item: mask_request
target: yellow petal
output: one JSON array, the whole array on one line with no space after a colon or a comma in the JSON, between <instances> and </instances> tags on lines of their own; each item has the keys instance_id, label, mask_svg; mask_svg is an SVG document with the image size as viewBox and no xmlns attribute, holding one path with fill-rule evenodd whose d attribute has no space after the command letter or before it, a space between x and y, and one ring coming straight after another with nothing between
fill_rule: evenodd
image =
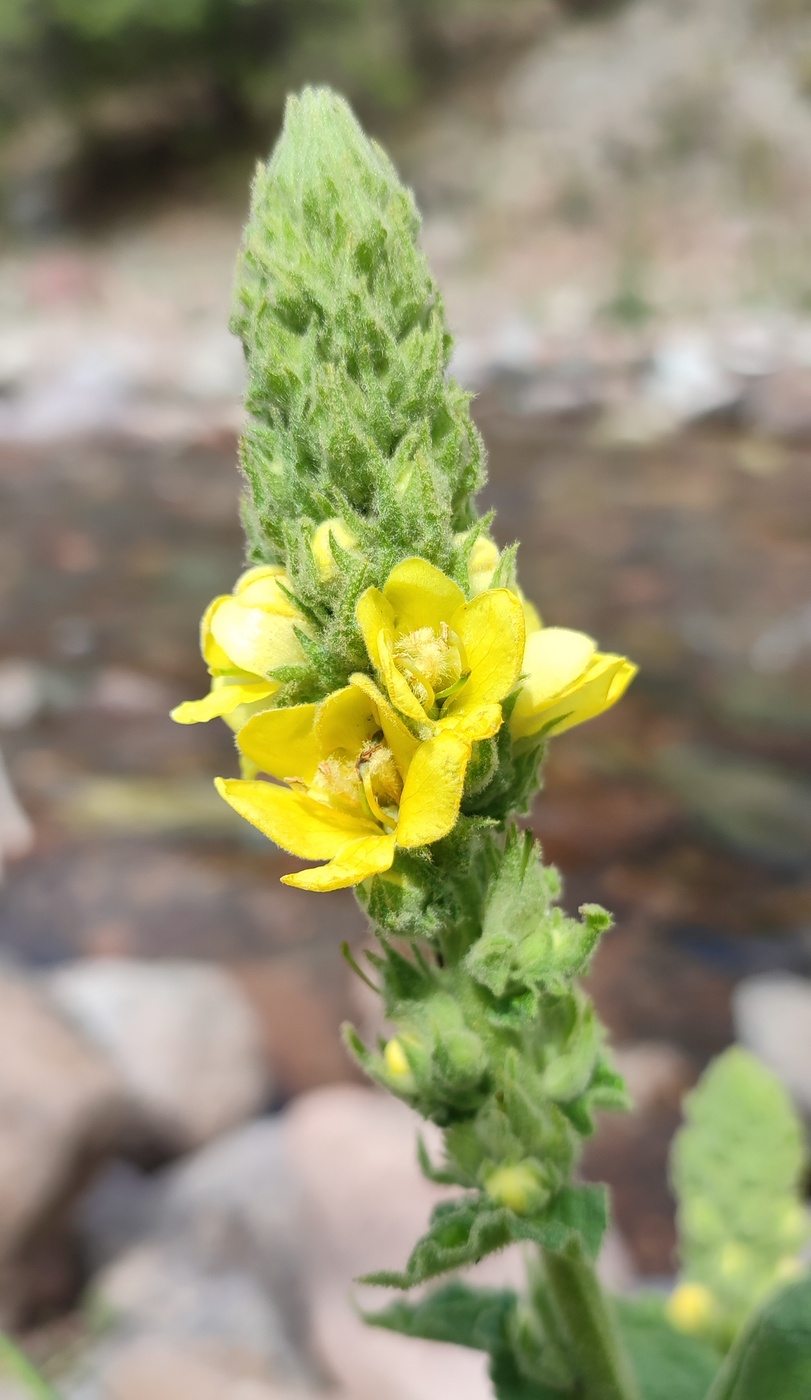
<instances>
[{"instance_id":1,"label":"yellow petal","mask_svg":"<svg viewBox=\"0 0 811 1400\"><path fill-rule=\"evenodd\" d=\"M470 744L452 731L444 730L433 738L419 745L411 763L402 794L396 838L398 846L411 847L428 844L448 834L457 820L463 790L465 773L470 754Z\"/></svg>"},{"instance_id":2,"label":"yellow petal","mask_svg":"<svg viewBox=\"0 0 811 1400\"><path fill-rule=\"evenodd\" d=\"M551 708L542 714L540 726L529 732L537 732L537 728L553 725L552 732L557 735L574 726L597 716L611 707L620 699L636 674L638 668L624 657L607 654L597 653L585 676L565 695L555 701Z\"/></svg>"},{"instance_id":3,"label":"yellow petal","mask_svg":"<svg viewBox=\"0 0 811 1400\"><path fill-rule=\"evenodd\" d=\"M282 584L289 589L291 584L283 569L277 566L260 566L245 572L237 582L234 589L234 595L243 607L257 608L283 616L300 619L300 614L279 585Z\"/></svg>"},{"instance_id":4,"label":"yellow petal","mask_svg":"<svg viewBox=\"0 0 811 1400\"><path fill-rule=\"evenodd\" d=\"M526 633L527 637L532 633L542 628L542 620L538 610L533 603L522 595L522 599L525 621Z\"/></svg>"},{"instance_id":5,"label":"yellow petal","mask_svg":"<svg viewBox=\"0 0 811 1400\"><path fill-rule=\"evenodd\" d=\"M471 590L474 596L478 595L489 587L500 557L500 552L495 542L484 536L479 536L473 545L468 564L468 568Z\"/></svg>"},{"instance_id":6,"label":"yellow petal","mask_svg":"<svg viewBox=\"0 0 811 1400\"><path fill-rule=\"evenodd\" d=\"M478 706L502 700L514 686L522 668L525 639L524 611L520 598L509 589L487 590L458 610L450 624L462 641L470 674L468 681L459 693L446 702L442 715L459 714Z\"/></svg>"},{"instance_id":7,"label":"yellow petal","mask_svg":"<svg viewBox=\"0 0 811 1400\"><path fill-rule=\"evenodd\" d=\"M214 639L211 628L212 620L216 612L224 602L230 601L229 595L219 595L209 604L202 617L200 627L200 648L202 656L211 672L226 672L235 668L233 662Z\"/></svg>"},{"instance_id":8,"label":"yellow petal","mask_svg":"<svg viewBox=\"0 0 811 1400\"><path fill-rule=\"evenodd\" d=\"M379 719L379 725L382 730L388 746L391 750L400 773L405 777L415 752L419 746L419 742L407 728L399 716L373 681L363 673L354 673L351 678L351 684L360 689L367 695L375 708Z\"/></svg>"},{"instance_id":9,"label":"yellow petal","mask_svg":"<svg viewBox=\"0 0 811 1400\"><path fill-rule=\"evenodd\" d=\"M477 740L493 737L501 727L503 717L501 705L494 703L488 705L478 706L468 711L463 711L459 713L443 714L436 726L441 730L446 729L471 742Z\"/></svg>"},{"instance_id":10,"label":"yellow petal","mask_svg":"<svg viewBox=\"0 0 811 1400\"><path fill-rule=\"evenodd\" d=\"M397 635L406 634L425 626L438 630L442 622L450 622L451 617L465 602L464 596L457 584L433 565L421 558L410 558L397 565L390 574L384 586L383 592L394 611L394 625Z\"/></svg>"},{"instance_id":11,"label":"yellow petal","mask_svg":"<svg viewBox=\"0 0 811 1400\"><path fill-rule=\"evenodd\" d=\"M531 633L527 639L523 661L525 676L512 717L511 728L514 734L535 732L542 725L534 723L534 717L584 675L596 651L596 643L585 634L567 629L550 627Z\"/></svg>"},{"instance_id":12,"label":"yellow petal","mask_svg":"<svg viewBox=\"0 0 811 1400\"><path fill-rule=\"evenodd\" d=\"M330 695L318 706L315 723L315 731L322 758L339 749L344 749L353 757L357 755L366 742L375 734L380 727L374 701L356 686L350 685Z\"/></svg>"},{"instance_id":13,"label":"yellow petal","mask_svg":"<svg viewBox=\"0 0 811 1400\"><path fill-rule=\"evenodd\" d=\"M378 637L377 651L379 658L379 670L387 691L392 702L399 711L418 724L427 724L428 718L424 709L396 664L391 633L381 630Z\"/></svg>"},{"instance_id":14,"label":"yellow petal","mask_svg":"<svg viewBox=\"0 0 811 1400\"><path fill-rule=\"evenodd\" d=\"M362 836L377 835L380 829L371 822L336 811L298 791L269 782L219 778L214 781L218 792L235 810L281 848L301 858L319 860L330 860L350 841Z\"/></svg>"},{"instance_id":15,"label":"yellow petal","mask_svg":"<svg viewBox=\"0 0 811 1400\"><path fill-rule=\"evenodd\" d=\"M241 728L238 739L238 748L257 765L258 770L278 779L298 778L308 784L312 782L322 755L314 727L317 706L313 703L264 711L253 717Z\"/></svg>"},{"instance_id":16,"label":"yellow petal","mask_svg":"<svg viewBox=\"0 0 811 1400\"><path fill-rule=\"evenodd\" d=\"M224 598L211 616L210 627L215 642L239 669L261 675L281 666L299 663L304 659L300 644L295 634L293 619L256 608L243 606L234 599Z\"/></svg>"},{"instance_id":17,"label":"yellow petal","mask_svg":"<svg viewBox=\"0 0 811 1400\"><path fill-rule=\"evenodd\" d=\"M393 836L381 834L349 841L329 864L282 877L282 883L304 889L319 892L329 891L356 885L369 876L387 871L392 866L395 850L395 840Z\"/></svg>"},{"instance_id":18,"label":"yellow petal","mask_svg":"<svg viewBox=\"0 0 811 1400\"><path fill-rule=\"evenodd\" d=\"M350 550L357 547L358 539L338 516L324 521L316 528L311 541L311 548L321 580L328 581L338 575L338 568L332 552L332 540L345 550Z\"/></svg>"},{"instance_id":19,"label":"yellow petal","mask_svg":"<svg viewBox=\"0 0 811 1400\"><path fill-rule=\"evenodd\" d=\"M377 670L381 669L378 641L381 631L393 636L394 626L394 610L382 593L375 587L365 590L356 604L356 617L367 648L370 659Z\"/></svg>"},{"instance_id":20,"label":"yellow petal","mask_svg":"<svg viewBox=\"0 0 811 1400\"><path fill-rule=\"evenodd\" d=\"M171 719L181 724L194 724L229 715L243 704L249 704L271 697L279 688L275 682L260 682L256 683L224 685L214 689L206 696L198 700L182 702L171 711Z\"/></svg>"}]
</instances>

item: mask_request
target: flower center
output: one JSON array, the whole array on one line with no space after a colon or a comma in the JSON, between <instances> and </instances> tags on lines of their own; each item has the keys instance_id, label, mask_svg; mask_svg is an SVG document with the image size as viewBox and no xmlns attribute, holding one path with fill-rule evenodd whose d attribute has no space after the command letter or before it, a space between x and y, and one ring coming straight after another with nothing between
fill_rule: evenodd
<instances>
[{"instance_id":1,"label":"flower center","mask_svg":"<svg viewBox=\"0 0 811 1400\"><path fill-rule=\"evenodd\" d=\"M437 707L448 694L458 687L464 676L464 662L462 642L446 623L442 622L438 631L428 626L420 628L398 639L394 647L395 662L419 701L428 712Z\"/></svg>"},{"instance_id":2,"label":"flower center","mask_svg":"<svg viewBox=\"0 0 811 1400\"><path fill-rule=\"evenodd\" d=\"M365 743L358 754L353 756L345 749L336 750L320 763L308 791L310 797L350 816L374 820L390 831L396 826L403 781L391 750L385 743L382 734L377 734Z\"/></svg>"}]
</instances>

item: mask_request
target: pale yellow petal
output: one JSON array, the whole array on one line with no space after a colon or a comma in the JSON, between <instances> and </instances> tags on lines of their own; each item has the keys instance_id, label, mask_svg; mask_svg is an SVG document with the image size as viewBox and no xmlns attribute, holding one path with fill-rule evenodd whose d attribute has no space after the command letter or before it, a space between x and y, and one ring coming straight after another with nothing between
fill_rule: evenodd
<instances>
[{"instance_id":1,"label":"pale yellow petal","mask_svg":"<svg viewBox=\"0 0 811 1400\"><path fill-rule=\"evenodd\" d=\"M526 633L527 637L532 633L541 629L542 625L542 620L539 612L535 605L521 594L525 620Z\"/></svg>"},{"instance_id":2,"label":"pale yellow petal","mask_svg":"<svg viewBox=\"0 0 811 1400\"><path fill-rule=\"evenodd\" d=\"M238 738L238 748L262 771L277 779L298 778L308 784L312 782L322 755L314 727L317 705L306 704L276 709L269 709L249 719L241 729Z\"/></svg>"},{"instance_id":3,"label":"pale yellow petal","mask_svg":"<svg viewBox=\"0 0 811 1400\"><path fill-rule=\"evenodd\" d=\"M284 585L288 590L292 587L290 581L281 567L273 566L260 566L245 572L235 586L234 594L242 607L256 608L290 618L300 618L300 614L280 586Z\"/></svg>"},{"instance_id":4,"label":"pale yellow petal","mask_svg":"<svg viewBox=\"0 0 811 1400\"><path fill-rule=\"evenodd\" d=\"M525 674L511 720L511 729L514 734L535 732L541 726L534 724L534 717L546 709L553 700L562 695L584 675L594 656L596 649L596 643L585 634L567 629L549 627L530 634L526 642L522 668Z\"/></svg>"},{"instance_id":5,"label":"pale yellow petal","mask_svg":"<svg viewBox=\"0 0 811 1400\"><path fill-rule=\"evenodd\" d=\"M379 719L379 725L382 730L388 746L391 750L401 775L406 775L414 754L419 746L419 742L410 731L371 678L362 673L354 673L351 678L351 684L360 689L367 695L375 708Z\"/></svg>"},{"instance_id":6,"label":"pale yellow petal","mask_svg":"<svg viewBox=\"0 0 811 1400\"><path fill-rule=\"evenodd\" d=\"M279 579L284 575L285 571L283 566L279 564L262 564L249 567L241 573L236 582L233 591L234 595L238 595L253 584L268 579Z\"/></svg>"},{"instance_id":7,"label":"pale yellow petal","mask_svg":"<svg viewBox=\"0 0 811 1400\"><path fill-rule=\"evenodd\" d=\"M296 790L269 782L234 779L216 779L215 784L219 793L234 809L278 846L303 859L327 860L337 855L347 842L362 836L377 835L379 829L371 822L336 811Z\"/></svg>"},{"instance_id":8,"label":"pale yellow petal","mask_svg":"<svg viewBox=\"0 0 811 1400\"><path fill-rule=\"evenodd\" d=\"M224 672L235 669L233 661L217 643L212 633L211 626L212 620L216 612L224 602L230 601L230 595L219 595L209 604L202 617L200 627L200 647L201 653L211 673Z\"/></svg>"},{"instance_id":9,"label":"pale yellow petal","mask_svg":"<svg viewBox=\"0 0 811 1400\"><path fill-rule=\"evenodd\" d=\"M503 720L501 704L493 703L457 713L443 714L436 726L441 730L447 729L470 742L492 737L499 731Z\"/></svg>"},{"instance_id":10,"label":"pale yellow petal","mask_svg":"<svg viewBox=\"0 0 811 1400\"><path fill-rule=\"evenodd\" d=\"M372 698L353 685L349 685L330 695L318 706L315 723L315 731L322 756L325 757L336 750L343 749L354 757L380 727L377 712Z\"/></svg>"},{"instance_id":11,"label":"pale yellow petal","mask_svg":"<svg viewBox=\"0 0 811 1400\"><path fill-rule=\"evenodd\" d=\"M574 726L596 717L614 705L622 696L639 669L624 657L598 653L585 675L567 694L556 701L550 709L541 716L541 727L552 726L550 732L557 735Z\"/></svg>"},{"instance_id":12,"label":"pale yellow petal","mask_svg":"<svg viewBox=\"0 0 811 1400\"><path fill-rule=\"evenodd\" d=\"M403 635L426 626L438 631L442 622L448 623L453 615L465 602L464 596L457 584L433 565L421 558L410 558L397 565L390 574L384 586L383 592L394 611L394 627L397 635Z\"/></svg>"},{"instance_id":13,"label":"pale yellow petal","mask_svg":"<svg viewBox=\"0 0 811 1400\"><path fill-rule=\"evenodd\" d=\"M463 790L465 774L470 755L470 744L452 731L445 730L419 746L412 760L402 794L396 838L398 846L409 847L426 845L449 834L457 819Z\"/></svg>"},{"instance_id":14,"label":"pale yellow petal","mask_svg":"<svg viewBox=\"0 0 811 1400\"><path fill-rule=\"evenodd\" d=\"M469 559L468 568L471 591L475 596L489 588L500 557L500 552L495 542L484 536L479 536L474 543Z\"/></svg>"},{"instance_id":15,"label":"pale yellow petal","mask_svg":"<svg viewBox=\"0 0 811 1400\"><path fill-rule=\"evenodd\" d=\"M381 670L378 640L381 632L393 635L394 623L394 614L393 609L379 589L373 587L366 590L361 596L356 606L356 616L371 662L376 669Z\"/></svg>"},{"instance_id":16,"label":"pale yellow petal","mask_svg":"<svg viewBox=\"0 0 811 1400\"><path fill-rule=\"evenodd\" d=\"M381 834L357 839L346 844L328 864L282 877L282 883L299 888L319 892L329 891L356 885L370 876L387 871L392 865L395 852L395 840L393 836Z\"/></svg>"},{"instance_id":17,"label":"pale yellow petal","mask_svg":"<svg viewBox=\"0 0 811 1400\"><path fill-rule=\"evenodd\" d=\"M181 724L194 724L229 715L242 705L249 704L271 697L279 688L275 682L266 682L226 685L215 688L206 696L198 700L182 702L171 711L171 719Z\"/></svg>"},{"instance_id":18,"label":"pale yellow petal","mask_svg":"<svg viewBox=\"0 0 811 1400\"><path fill-rule=\"evenodd\" d=\"M358 544L358 540L342 519L335 517L320 523L314 532L311 542L311 548L321 580L328 581L337 576L338 568L333 555L332 546L333 541L344 550L351 550Z\"/></svg>"},{"instance_id":19,"label":"pale yellow petal","mask_svg":"<svg viewBox=\"0 0 811 1400\"><path fill-rule=\"evenodd\" d=\"M226 597L212 614L210 626L214 640L237 668L260 675L265 675L278 667L299 663L304 659L301 646L295 634L293 619L256 608L245 607L233 599Z\"/></svg>"},{"instance_id":20,"label":"pale yellow petal","mask_svg":"<svg viewBox=\"0 0 811 1400\"><path fill-rule=\"evenodd\" d=\"M379 670L389 696L395 708L418 724L425 724L429 721L424 709L396 664L391 634L381 631L378 638Z\"/></svg>"},{"instance_id":21,"label":"pale yellow petal","mask_svg":"<svg viewBox=\"0 0 811 1400\"><path fill-rule=\"evenodd\" d=\"M443 715L460 714L483 705L502 700L513 688L521 671L524 654L525 634L524 612L520 598L508 589L487 590L457 611L450 624L463 643L469 678L459 693L447 701L443 709Z\"/></svg>"}]
</instances>

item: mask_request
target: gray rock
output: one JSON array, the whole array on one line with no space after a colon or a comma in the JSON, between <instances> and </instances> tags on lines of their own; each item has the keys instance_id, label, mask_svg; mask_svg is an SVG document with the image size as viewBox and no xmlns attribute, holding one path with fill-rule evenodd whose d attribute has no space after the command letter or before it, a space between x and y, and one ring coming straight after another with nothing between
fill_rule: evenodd
<instances>
[{"instance_id":1,"label":"gray rock","mask_svg":"<svg viewBox=\"0 0 811 1400\"><path fill-rule=\"evenodd\" d=\"M27 1243L79 1188L95 1161L110 1151L123 1131L128 1112L127 1097L119 1077L104 1055L67 1022L31 982L6 965L0 968L0 1222L0 1300L11 1297L15 1306L24 1304L14 1277L14 1260Z\"/></svg>"},{"instance_id":2,"label":"gray rock","mask_svg":"<svg viewBox=\"0 0 811 1400\"><path fill-rule=\"evenodd\" d=\"M738 1038L779 1077L791 1093L798 1107L806 1116L811 1117L811 982L796 975L774 973L747 978L737 986L733 998L733 1017Z\"/></svg>"},{"instance_id":3,"label":"gray rock","mask_svg":"<svg viewBox=\"0 0 811 1400\"><path fill-rule=\"evenodd\" d=\"M17 799L0 753L0 880L7 860L20 858L30 850L33 844L34 834L33 827Z\"/></svg>"},{"instance_id":4,"label":"gray rock","mask_svg":"<svg viewBox=\"0 0 811 1400\"><path fill-rule=\"evenodd\" d=\"M181 1151L202 1144L248 1118L265 1103L271 1091L266 1058L256 1017L228 973L211 965L177 962L148 963L124 959L99 959L75 963L48 976L46 985L61 1010L109 1057L128 1089L148 1128Z\"/></svg>"}]
</instances>

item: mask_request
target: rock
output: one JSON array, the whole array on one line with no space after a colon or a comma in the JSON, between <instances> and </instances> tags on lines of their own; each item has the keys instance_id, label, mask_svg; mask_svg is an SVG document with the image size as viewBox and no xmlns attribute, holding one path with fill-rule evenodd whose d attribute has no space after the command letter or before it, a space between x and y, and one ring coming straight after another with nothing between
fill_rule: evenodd
<instances>
[{"instance_id":1,"label":"rock","mask_svg":"<svg viewBox=\"0 0 811 1400\"><path fill-rule=\"evenodd\" d=\"M171 1343L147 1337L123 1349L108 1366L104 1374L104 1400L179 1400L183 1397L196 1400L294 1400L294 1394L301 1400L308 1400L300 1391L282 1390L261 1359L242 1349L217 1349L210 1346Z\"/></svg>"},{"instance_id":2,"label":"rock","mask_svg":"<svg viewBox=\"0 0 811 1400\"><path fill-rule=\"evenodd\" d=\"M109 1057L127 1087L147 1129L181 1151L208 1141L249 1117L266 1103L270 1093L268 1068L256 1019L231 978L223 970L209 965L178 962L145 963L126 959L100 959L74 963L48 976L46 985L58 1005Z\"/></svg>"},{"instance_id":3,"label":"rock","mask_svg":"<svg viewBox=\"0 0 811 1400\"><path fill-rule=\"evenodd\" d=\"M94 1306L112 1322L96 1360L99 1365L125 1341L146 1336L173 1341L208 1342L223 1347L241 1347L273 1369L274 1374L295 1380L301 1377L300 1360L287 1337L278 1306L254 1280L234 1266L229 1270L207 1271L203 1257L178 1249L175 1243L156 1241L133 1248L94 1279L91 1297Z\"/></svg>"},{"instance_id":4,"label":"rock","mask_svg":"<svg viewBox=\"0 0 811 1400\"><path fill-rule=\"evenodd\" d=\"M31 849L34 839L34 831L14 792L0 753L0 879L2 879L3 871L6 860L20 858Z\"/></svg>"},{"instance_id":5,"label":"rock","mask_svg":"<svg viewBox=\"0 0 811 1400\"><path fill-rule=\"evenodd\" d=\"M733 996L733 1014L736 1031L741 1042L764 1062L782 1081L791 1093L798 1108L807 1116L811 1117L811 982L802 977L781 973L771 973L747 978L738 985Z\"/></svg>"},{"instance_id":6,"label":"rock","mask_svg":"<svg viewBox=\"0 0 811 1400\"><path fill-rule=\"evenodd\" d=\"M234 962L229 969L257 1016L278 1092L286 1098L325 1085L359 1078L359 1072L342 1043L338 1027L352 1013L354 987L363 985L358 978L343 974L318 978L318 969L306 964L275 958L261 961Z\"/></svg>"},{"instance_id":7,"label":"rock","mask_svg":"<svg viewBox=\"0 0 811 1400\"><path fill-rule=\"evenodd\" d=\"M302 1193L289 1158L284 1128L278 1117L256 1121L233 1131L157 1176L154 1231L158 1238L182 1242L184 1249L204 1259L207 1268L235 1267L258 1281L269 1296L276 1300L284 1318L286 1332L303 1350L307 1327L301 1244L304 1228Z\"/></svg>"},{"instance_id":8,"label":"rock","mask_svg":"<svg viewBox=\"0 0 811 1400\"><path fill-rule=\"evenodd\" d=\"M729 755L705 745L682 744L661 750L656 766L663 779L700 821L731 847L766 863L793 869L801 869L811 864L811 785L772 766L752 759Z\"/></svg>"},{"instance_id":9,"label":"rock","mask_svg":"<svg viewBox=\"0 0 811 1400\"><path fill-rule=\"evenodd\" d=\"M739 389L732 377L726 373L719 361L709 336L699 329L673 329L663 338L654 353L651 368L643 387L643 392L650 403L662 408L672 415L674 425L694 420L733 406L739 397Z\"/></svg>"},{"instance_id":10,"label":"rock","mask_svg":"<svg viewBox=\"0 0 811 1400\"><path fill-rule=\"evenodd\" d=\"M39 669L30 662L22 659L11 659L0 664L0 728L13 729L25 727L37 714L42 704L42 687Z\"/></svg>"},{"instance_id":11,"label":"rock","mask_svg":"<svg viewBox=\"0 0 811 1400\"><path fill-rule=\"evenodd\" d=\"M25 1300L14 1283L13 1268L19 1256L77 1189L97 1160L110 1151L123 1129L127 1113L126 1097L119 1077L104 1056L59 1015L38 989L7 965L0 969L0 1240L0 1296L13 1290L13 1305L24 1306Z\"/></svg>"}]
</instances>

